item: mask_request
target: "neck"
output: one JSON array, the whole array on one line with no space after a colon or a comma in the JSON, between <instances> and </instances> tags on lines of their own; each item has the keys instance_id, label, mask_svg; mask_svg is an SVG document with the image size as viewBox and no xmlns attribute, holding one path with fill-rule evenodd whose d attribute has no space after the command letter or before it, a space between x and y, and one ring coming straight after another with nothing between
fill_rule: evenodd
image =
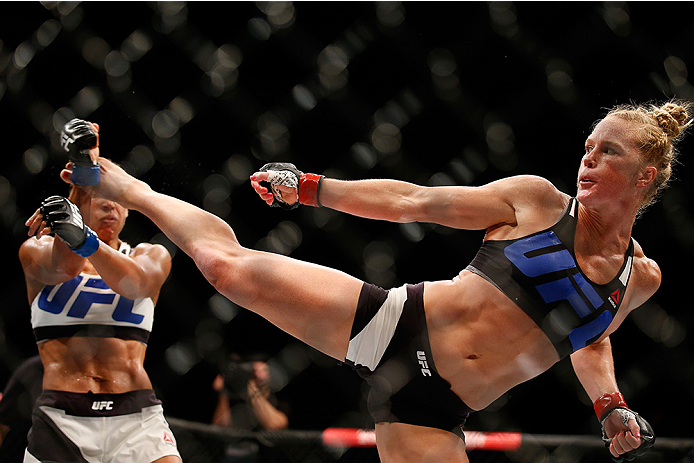
<instances>
[{"instance_id":1,"label":"neck","mask_svg":"<svg viewBox=\"0 0 694 463\"><path fill-rule=\"evenodd\" d=\"M628 247L634 223L638 209L630 207L613 207L602 209L586 207L579 203L578 212L578 226L576 232L576 241L581 249L593 250L597 253L609 252L616 247L620 252Z\"/></svg>"}]
</instances>

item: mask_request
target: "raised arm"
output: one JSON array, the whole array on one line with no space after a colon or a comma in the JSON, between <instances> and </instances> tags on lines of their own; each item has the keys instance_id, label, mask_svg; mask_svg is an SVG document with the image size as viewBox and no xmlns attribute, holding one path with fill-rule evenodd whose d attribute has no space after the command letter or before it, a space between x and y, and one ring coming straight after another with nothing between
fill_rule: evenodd
<instances>
[{"instance_id":1,"label":"raised arm","mask_svg":"<svg viewBox=\"0 0 694 463\"><path fill-rule=\"evenodd\" d=\"M69 218L54 223L56 237L46 236L52 229L45 218L49 210L37 210L27 222L29 238L20 247L19 255L26 277L29 301L31 301L44 285L53 285L72 279L85 269L88 260L107 285L117 293L127 298L151 297L156 301L160 289L170 272L171 260L167 250L161 245L142 244L136 247L130 257L126 256L103 241L84 224L79 210L70 208L68 200L64 198L52 200L56 207L55 213ZM87 247L89 255L83 252Z\"/></svg>"},{"instance_id":2,"label":"raised arm","mask_svg":"<svg viewBox=\"0 0 694 463\"><path fill-rule=\"evenodd\" d=\"M349 181L321 177L315 196L316 204L360 217L401 223L410 222L436 223L454 228L476 230L502 225L515 225L524 208L542 205L547 196L558 197L559 193L547 180L533 176L518 176L504 179L478 187L451 186L431 187L421 186L402 181L382 179ZM273 204L276 199L267 182L276 182L272 171L259 171L251 177L251 185L266 203ZM274 186L288 205L296 204L297 188L275 183ZM307 204L302 199L301 189L303 184L300 180L298 184L300 203Z\"/></svg>"},{"instance_id":3,"label":"raised arm","mask_svg":"<svg viewBox=\"0 0 694 463\"><path fill-rule=\"evenodd\" d=\"M171 269L171 257L164 246L147 243L143 243L135 247L130 257L126 256L100 241L99 249L96 253L89 257L89 261L99 273L107 285L117 293L127 298L132 299L143 297L151 297L156 303L160 290L169 274Z\"/></svg>"}]
</instances>

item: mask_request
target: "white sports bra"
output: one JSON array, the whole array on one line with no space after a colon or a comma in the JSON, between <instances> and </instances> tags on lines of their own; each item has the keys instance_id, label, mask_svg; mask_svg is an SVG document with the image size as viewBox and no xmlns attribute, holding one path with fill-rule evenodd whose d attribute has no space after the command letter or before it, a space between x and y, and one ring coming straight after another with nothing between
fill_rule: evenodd
<instances>
[{"instance_id":1,"label":"white sports bra","mask_svg":"<svg viewBox=\"0 0 694 463\"><path fill-rule=\"evenodd\" d=\"M106 285L100 276L82 273L77 277L59 284L45 286L31 303L31 321L35 338L37 343L50 339L75 336L90 337L112 337L137 340L146 344L152 329L154 310L154 304L151 298L140 298L133 300L121 296ZM129 256L130 246L123 242L119 251Z\"/></svg>"}]
</instances>

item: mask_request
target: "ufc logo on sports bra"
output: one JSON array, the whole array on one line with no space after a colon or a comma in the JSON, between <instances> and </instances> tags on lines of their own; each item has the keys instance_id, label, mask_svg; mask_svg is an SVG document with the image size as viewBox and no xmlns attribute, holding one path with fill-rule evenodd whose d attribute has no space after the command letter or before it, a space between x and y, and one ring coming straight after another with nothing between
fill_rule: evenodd
<instances>
[{"instance_id":1,"label":"ufc logo on sports bra","mask_svg":"<svg viewBox=\"0 0 694 463\"><path fill-rule=\"evenodd\" d=\"M112 309L111 317L114 321L141 324L145 316L131 312L135 301L123 297L110 291L104 292L109 289L102 279L79 276L55 286L46 286L39 296L38 307L42 310L54 314L59 314L67 309L66 317L85 319L90 308L98 306L102 310Z\"/></svg>"},{"instance_id":2,"label":"ufc logo on sports bra","mask_svg":"<svg viewBox=\"0 0 694 463\"><path fill-rule=\"evenodd\" d=\"M572 306L577 315L581 318L591 315L603 305L602 298L578 270L575 260L552 230L544 233L526 238L518 241L505 248L504 253L509 260L526 276L532 278L563 270L577 270L566 276L560 276L555 280L536 285L535 288L547 304L566 300ZM606 330L613 318L611 311L605 310L597 318L570 331L569 338L574 352L587 345L588 341L594 338Z\"/></svg>"}]
</instances>

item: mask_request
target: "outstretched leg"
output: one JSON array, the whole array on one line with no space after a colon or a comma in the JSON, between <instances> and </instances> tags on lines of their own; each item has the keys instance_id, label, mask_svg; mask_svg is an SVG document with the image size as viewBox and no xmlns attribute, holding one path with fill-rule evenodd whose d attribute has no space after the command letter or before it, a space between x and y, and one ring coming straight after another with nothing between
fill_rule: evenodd
<instances>
[{"instance_id":1,"label":"outstretched leg","mask_svg":"<svg viewBox=\"0 0 694 463\"><path fill-rule=\"evenodd\" d=\"M138 211L149 218L182 250L193 259L205 278L222 294L237 304L262 316L281 329L324 353L340 360L345 360L353 319L362 285L362 281L336 270L304 262L281 255L248 249L241 246L230 226L218 217L186 202L154 191L145 183L134 178L109 160L101 158L102 173L100 185L93 187L93 194L118 202L126 208ZM69 177L69 171L62 171L63 178Z\"/></svg>"}]
</instances>

